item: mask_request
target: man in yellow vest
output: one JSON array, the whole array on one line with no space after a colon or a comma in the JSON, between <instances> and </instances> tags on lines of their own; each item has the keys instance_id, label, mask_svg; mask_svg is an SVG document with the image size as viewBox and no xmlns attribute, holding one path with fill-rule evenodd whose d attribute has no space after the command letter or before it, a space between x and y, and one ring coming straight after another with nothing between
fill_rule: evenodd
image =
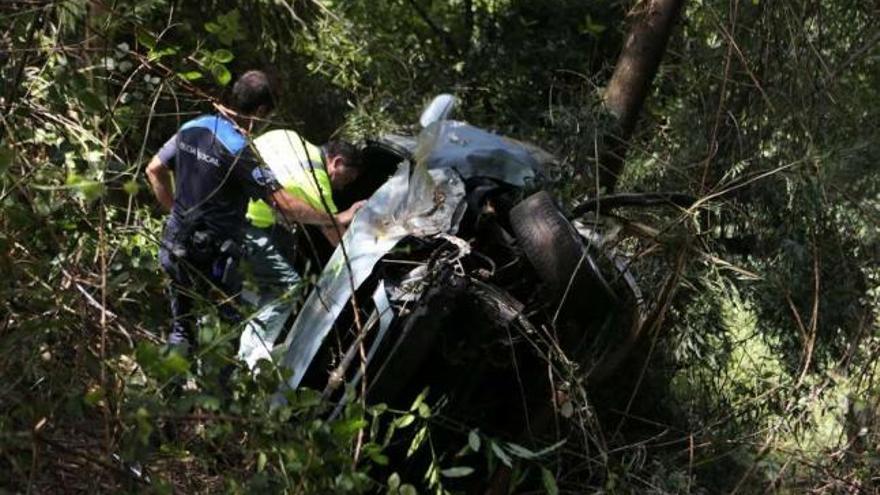
<instances>
[{"instance_id":1,"label":"man in yellow vest","mask_svg":"<svg viewBox=\"0 0 880 495\"><path fill-rule=\"evenodd\" d=\"M268 359L272 348L292 310L292 298L301 288L301 278L277 241L277 229L293 229L296 225L290 225L262 200L250 201L247 213L249 225L246 229L244 245L253 278L257 288L257 312L248 322L241 336L238 357L253 368L259 359ZM254 140L254 146L264 162L275 175L282 187L293 196L305 202L317 211L333 215L338 212L331 192L341 190L356 180L361 172L362 166L358 150L348 142L332 141L321 147L313 145L291 130L273 130L262 135ZM333 246L338 243L346 226L335 224L320 227ZM355 211L359 204L350 209Z\"/></svg>"}]
</instances>

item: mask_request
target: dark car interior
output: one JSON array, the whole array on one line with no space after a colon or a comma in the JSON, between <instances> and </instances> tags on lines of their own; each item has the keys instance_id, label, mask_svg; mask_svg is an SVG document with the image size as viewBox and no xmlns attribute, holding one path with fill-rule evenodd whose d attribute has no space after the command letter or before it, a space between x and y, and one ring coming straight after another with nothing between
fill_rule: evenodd
<instances>
[{"instance_id":1,"label":"dark car interior","mask_svg":"<svg viewBox=\"0 0 880 495\"><path fill-rule=\"evenodd\" d=\"M334 201L339 211L344 211L357 201L367 199L393 175L401 162L409 157L409 152L397 146L380 140L366 140L362 147L362 157L364 171L357 180L342 192L334 192ZM296 257L295 265L300 274L319 273L332 254L333 248L318 228L313 226L300 226L295 235Z\"/></svg>"}]
</instances>

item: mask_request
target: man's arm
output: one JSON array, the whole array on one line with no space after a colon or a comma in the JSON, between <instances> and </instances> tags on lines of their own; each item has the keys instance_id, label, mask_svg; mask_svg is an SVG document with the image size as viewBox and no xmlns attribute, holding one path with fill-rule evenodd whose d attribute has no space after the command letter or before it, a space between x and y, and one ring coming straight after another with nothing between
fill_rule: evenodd
<instances>
[{"instance_id":1,"label":"man's arm","mask_svg":"<svg viewBox=\"0 0 880 495\"><path fill-rule=\"evenodd\" d=\"M321 231L330 244L334 247L336 247L340 241L342 236L347 228L341 227L338 229L332 225L330 226L325 226L320 228Z\"/></svg>"},{"instance_id":2,"label":"man's arm","mask_svg":"<svg viewBox=\"0 0 880 495\"><path fill-rule=\"evenodd\" d=\"M170 211L173 204L173 189L171 171L163 163L159 156L155 155L151 160L147 166L146 173L154 195L158 201L166 211Z\"/></svg>"},{"instance_id":3,"label":"man's arm","mask_svg":"<svg viewBox=\"0 0 880 495\"><path fill-rule=\"evenodd\" d=\"M344 228L350 223L355 213L363 204L363 202L356 203L352 207L345 211L334 215L316 210L305 202L293 196L283 189L279 189L271 193L270 198L271 201L288 222L294 223L296 222L315 225L335 230L334 225Z\"/></svg>"}]
</instances>

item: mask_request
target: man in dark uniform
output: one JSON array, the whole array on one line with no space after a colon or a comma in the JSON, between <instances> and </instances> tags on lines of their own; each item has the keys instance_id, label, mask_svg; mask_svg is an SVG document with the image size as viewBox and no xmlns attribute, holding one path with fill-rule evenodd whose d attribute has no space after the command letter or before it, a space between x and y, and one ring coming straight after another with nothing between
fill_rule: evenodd
<instances>
[{"instance_id":1,"label":"man in dark uniform","mask_svg":"<svg viewBox=\"0 0 880 495\"><path fill-rule=\"evenodd\" d=\"M186 353L197 343L194 327L194 296L207 296L221 303L221 316L235 322L240 319L234 305L242 284L236 272L245 225L245 213L250 199L261 199L273 206L287 221L326 226L349 224L357 206L336 215L320 211L285 191L269 169L262 167L249 146L247 137L255 122L269 114L274 106L272 91L268 78L261 71L248 71L233 85L233 115L204 115L185 123L173 137L167 141L147 166L147 175L156 198L171 213L166 223L160 250L160 263L172 280L171 303L173 322L168 344Z\"/></svg>"}]
</instances>

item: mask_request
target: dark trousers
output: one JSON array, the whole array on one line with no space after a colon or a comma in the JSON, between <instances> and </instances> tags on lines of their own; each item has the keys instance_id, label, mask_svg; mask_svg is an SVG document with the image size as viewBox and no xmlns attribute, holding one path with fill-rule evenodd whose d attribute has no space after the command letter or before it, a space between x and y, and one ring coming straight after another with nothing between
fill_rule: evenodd
<instances>
[{"instance_id":1,"label":"dark trousers","mask_svg":"<svg viewBox=\"0 0 880 495\"><path fill-rule=\"evenodd\" d=\"M202 256L197 258L175 256L164 242L159 251L159 262L172 281L169 290L172 315L172 327L167 343L185 352L195 352L198 342L196 328L195 302L201 298L218 303L221 318L230 323L240 322L242 318L237 308L241 289L241 280L237 272L238 259L229 254L218 253L214 256Z\"/></svg>"}]
</instances>

